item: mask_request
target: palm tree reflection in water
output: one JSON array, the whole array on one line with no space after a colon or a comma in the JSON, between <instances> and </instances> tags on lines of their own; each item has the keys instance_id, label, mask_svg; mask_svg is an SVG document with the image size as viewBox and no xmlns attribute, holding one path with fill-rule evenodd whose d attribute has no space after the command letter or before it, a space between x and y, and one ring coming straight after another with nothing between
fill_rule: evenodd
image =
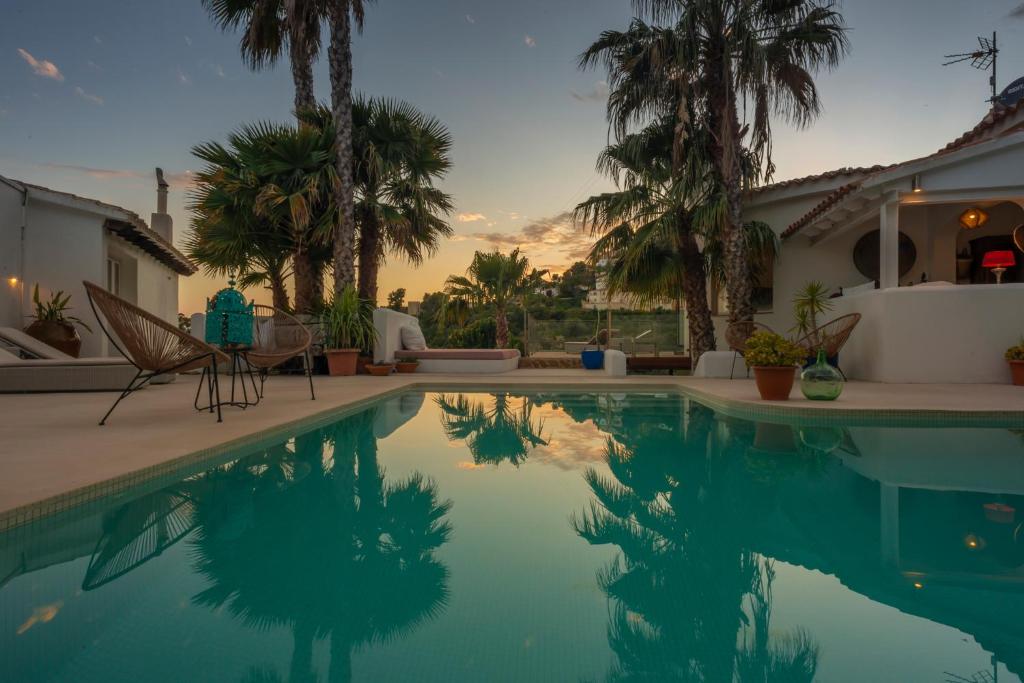
<instances>
[{"instance_id":1,"label":"palm tree reflection in water","mask_svg":"<svg viewBox=\"0 0 1024 683\"><path fill-rule=\"evenodd\" d=\"M535 447L548 444L543 437L543 421L534 419L532 414L533 406L529 398L524 398L518 410L511 404L509 393L495 393L492 408L486 407L485 399L473 399L461 394L455 396L443 394L436 397L435 402L440 407L442 425L448 438L452 440L464 440L472 455L476 464L491 464L498 465L506 461L518 467Z\"/></svg>"},{"instance_id":2,"label":"palm tree reflection in water","mask_svg":"<svg viewBox=\"0 0 1024 683\"><path fill-rule=\"evenodd\" d=\"M668 421L660 423L639 411L623 415L624 428L607 441L606 462L613 476L608 477L591 468L584 474L596 499L589 508L571 519L576 532L591 544L612 544L620 550L617 558L597 574L598 584L611 603L608 642L617 657L607 681L812 681L817 669L819 648L804 630L769 637L774 569L772 561L747 549L742 540L746 516L752 512L748 497L750 482L745 472L742 440L720 438L714 411L690 402L683 427Z\"/></svg>"},{"instance_id":3,"label":"palm tree reflection in water","mask_svg":"<svg viewBox=\"0 0 1024 683\"><path fill-rule=\"evenodd\" d=\"M330 638L329 682L351 681L351 655L356 648L400 637L443 612L448 600L448 569L434 554L449 539L452 529L446 518L452 502L440 500L436 486L417 472L401 482L387 482L377 460L377 444L373 432L374 408L296 438L293 449L282 445L213 472L208 477L209 494L197 506L198 529L193 542L196 569L209 581L209 586L193 598L195 603L217 609L222 607L247 626L260 630L287 625L292 631L294 643L289 681L303 683L319 680L313 665L313 643L319 638ZM272 669L253 667L243 680L255 682L283 680Z\"/></svg>"}]
</instances>

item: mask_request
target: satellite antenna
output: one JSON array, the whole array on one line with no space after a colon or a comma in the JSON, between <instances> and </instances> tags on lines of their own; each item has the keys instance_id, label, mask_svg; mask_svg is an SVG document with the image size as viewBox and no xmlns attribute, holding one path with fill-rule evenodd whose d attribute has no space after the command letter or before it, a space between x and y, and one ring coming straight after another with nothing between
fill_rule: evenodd
<instances>
[{"instance_id":1,"label":"satellite antenna","mask_svg":"<svg viewBox=\"0 0 1024 683\"><path fill-rule=\"evenodd\" d=\"M944 55L947 60L942 66L947 66L964 62L968 62L976 69L984 71L991 69L990 83L992 95L989 101L995 105L998 99L996 83L997 71L997 59L999 51L996 32L993 32L991 39L984 37L978 37L979 48L971 52L956 54Z\"/></svg>"}]
</instances>

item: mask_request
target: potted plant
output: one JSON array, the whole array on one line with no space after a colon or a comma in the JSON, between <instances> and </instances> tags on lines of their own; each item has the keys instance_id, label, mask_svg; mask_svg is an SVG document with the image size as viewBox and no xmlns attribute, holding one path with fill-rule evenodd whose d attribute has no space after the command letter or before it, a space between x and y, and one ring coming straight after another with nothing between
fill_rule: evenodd
<instances>
[{"instance_id":1,"label":"potted plant","mask_svg":"<svg viewBox=\"0 0 1024 683\"><path fill-rule=\"evenodd\" d=\"M377 335L373 322L373 303L360 298L354 287L348 286L327 304L323 316L323 326L325 339L324 352L328 360L329 374L333 376L350 376L356 374L357 359L361 350L371 347L375 341Z\"/></svg>"},{"instance_id":2,"label":"potted plant","mask_svg":"<svg viewBox=\"0 0 1024 683\"><path fill-rule=\"evenodd\" d=\"M415 359L410 359L408 360L401 360L396 362L396 368L398 373L415 373L419 366L419 361Z\"/></svg>"},{"instance_id":3,"label":"potted plant","mask_svg":"<svg viewBox=\"0 0 1024 683\"><path fill-rule=\"evenodd\" d=\"M394 369L395 364L391 363L370 363L365 366L368 373L372 376L389 376Z\"/></svg>"},{"instance_id":4,"label":"potted plant","mask_svg":"<svg viewBox=\"0 0 1024 683\"><path fill-rule=\"evenodd\" d=\"M805 360L805 350L778 334L767 332L757 332L748 339L744 356L748 366L754 370L756 384L763 400L787 400L793 388L797 366Z\"/></svg>"},{"instance_id":5,"label":"potted plant","mask_svg":"<svg viewBox=\"0 0 1024 683\"><path fill-rule=\"evenodd\" d=\"M1011 371L1014 385L1020 386L1024 386L1024 338L1020 343L1007 349L1004 355L1009 364Z\"/></svg>"},{"instance_id":6,"label":"potted plant","mask_svg":"<svg viewBox=\"0 0 1024 683\"><path fill-rule=\"evenodd\" d=\"M71 308L69 304L70 296L61 291L52 294L46 302L40 299L38 283L33 287L34 321L24 330L27 334L75 358L79 357L82 342L75 325L79 325L91 333L91 328L77 317L66 315Z\"/></svg>"}]
</instances>

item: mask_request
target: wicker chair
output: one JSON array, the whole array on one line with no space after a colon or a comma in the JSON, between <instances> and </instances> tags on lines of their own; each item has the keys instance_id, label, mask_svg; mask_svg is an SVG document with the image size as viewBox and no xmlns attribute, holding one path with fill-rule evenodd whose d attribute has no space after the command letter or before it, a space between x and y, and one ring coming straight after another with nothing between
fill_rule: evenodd
<instances>
[{"instance_id":1,"label":"wicker chair","mask_svg":"<svg viewBox=\"0 0 1024 683\"><path fill-rule=\"evenodd\" d=\"M757 332L764 332L775 333L770 327L753 321L738 321L728 325L725 332L725 338L730 350L734 351L733 367L730 368L730 379L734 378L734 368L736 360L745 355L747 340ZM749 367L746 374L749 378Z\"/></svg>"},{"instance_id":2,"label":"wicker chair","mask_svg":"<svg viewBox=\"0 0 1024 683\"><path fill-rule=\"evenodd\" d=\"M257 304L254 308L255 318L253 348L246 353L245 357L249 365L259 370L260 380L259 397L263 396L263 387L269 370L295 357L303 356L305 365L305 373L309 381L311 400L316 400L312 380L312 366L311 349L313 341L312 334L306 326L292 315L270 306Z\"/></svg>"},{"instance_id":3,"label":"wicker chair","mask_svg":"<svg viewBox=\"0 0 1024 683\"><path fill-rule=\"evenodd\" d=\"M832 320L810 331L795 343L806 350L809 358L815 356L819 350L824 349L827 359L837 359L840 351L848 340L852 332L861 319L861 313L851 313ZM836 360L835 365L845 379L845 374Z\"/></svg>"},{"instance_id":4,"label":"wicker chair","mask_svg":"<svg viewBox=\"0 0 1024 683\"><path fill-rule=\"evenodd\" d=\"M225 354L174 326L97 285L86 281L84 284L91 307L103 332L115 347L139 371L100 421L101 426L120 402L159 375L174 372L184 372L200 368L208 368L206 382L210 400L209 411L217 409L218 423L221 419L217 365L222 362L226 368L231 361ZM202 387L202 379L196 393L196 402Z\"/></svg>"}]
</instances>

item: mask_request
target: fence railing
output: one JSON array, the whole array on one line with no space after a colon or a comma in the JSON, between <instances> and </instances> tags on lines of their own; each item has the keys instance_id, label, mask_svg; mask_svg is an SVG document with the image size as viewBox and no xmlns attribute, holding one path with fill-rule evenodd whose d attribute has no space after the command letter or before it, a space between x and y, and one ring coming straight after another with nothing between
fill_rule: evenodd
<instances>
[{"instance_id":1,"label":"fence railing","mask_svg":"<svg viewBox=\"0 0 1024 683\"><path fill-rule=\"evenodd\" d=\"M601 312L599 328L596 311L593 317L581 319L547 320L529 316L527 322L526 346L528 353L549 352L578 353L585 344L593 341L600 330L602 346L621 349L628 354L652 355L679 352L684 345L685 333L682 316L674 312L636 314L623 312L612 312L610 340L606 343L607 313Z\"/></svg>"}]
</instances>

